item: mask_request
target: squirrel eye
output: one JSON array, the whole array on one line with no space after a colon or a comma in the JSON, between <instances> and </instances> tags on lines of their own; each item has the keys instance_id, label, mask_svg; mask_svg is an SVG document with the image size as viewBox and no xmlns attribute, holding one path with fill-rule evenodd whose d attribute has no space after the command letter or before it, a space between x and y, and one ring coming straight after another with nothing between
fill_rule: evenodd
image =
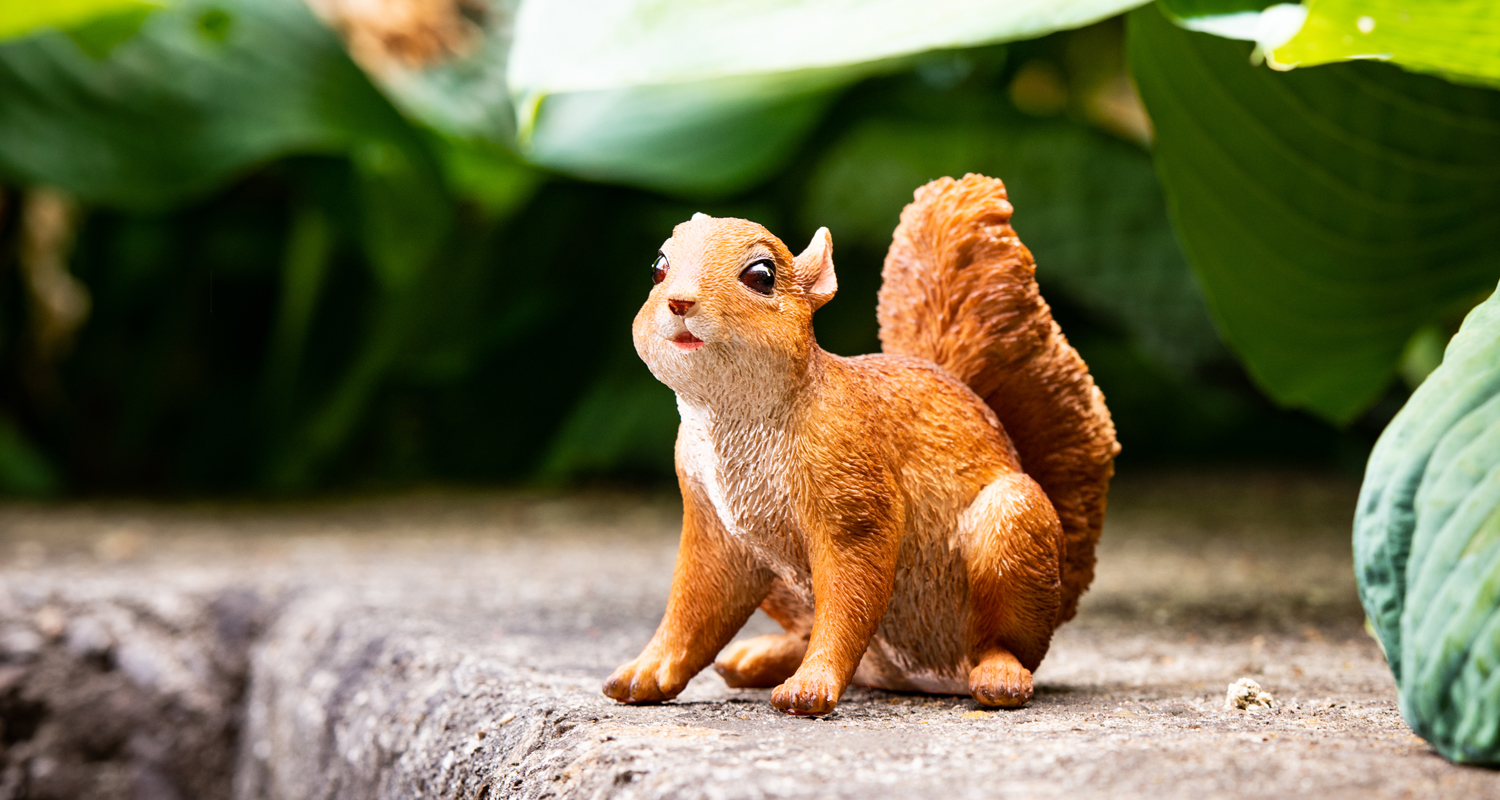
<instances>
[{"instance_id":1,"label":"squirrel eye","mask_svg":"<svg viewBox=\"0 0 1500 800\"><path fill-rule=\"evenodd\" d=\"M771 261L761 260L753 263L746 267L739 276L740 282L752 290L760 294L769 296L773 291L775 279L774 267Z\"/></svg>"},{"instance_id":2,"label":"squirrel eye","mask_svg":"<svg viewBox=\"0 0 1500 800\"><path fill-rule=\"evenodd\" d=\"M659 253L657 258L653 265L652 272L652 278L653 284L660 284L665 278L669 268L669 264L664 254Z\"/></svg>"}]
</instances>

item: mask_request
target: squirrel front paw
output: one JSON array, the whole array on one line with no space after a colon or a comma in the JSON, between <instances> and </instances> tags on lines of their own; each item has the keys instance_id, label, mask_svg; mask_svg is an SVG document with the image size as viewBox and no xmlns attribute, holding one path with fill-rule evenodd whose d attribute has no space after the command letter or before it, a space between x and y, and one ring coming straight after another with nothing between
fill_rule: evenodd
<instances>
[{"instance_id":1,"label":"squirrel front paw","mask_svg":"<svg viewBox=\"0 0 1500 800\"><path fill-rule=\"evenodd\" d=\"M672 699L684 689L691 675L684 675L682 670L666 659L646 653L620 667L606 680L603 690L607 696L620 702L632 704L657 703Z\"/></svg>"},{"instance_id":2,"label":"squirrel front paw","mask_svg":"<svg viewBox=\"0 0 1500 800\"><path fill-rule=\"evenodd\" d=\"M782 712L802 716L814 716L830 713L835 707L844 688L843 683L826 674L800 670L774 690L771 699L773 706Z\"/></svg>"}]
</instances>

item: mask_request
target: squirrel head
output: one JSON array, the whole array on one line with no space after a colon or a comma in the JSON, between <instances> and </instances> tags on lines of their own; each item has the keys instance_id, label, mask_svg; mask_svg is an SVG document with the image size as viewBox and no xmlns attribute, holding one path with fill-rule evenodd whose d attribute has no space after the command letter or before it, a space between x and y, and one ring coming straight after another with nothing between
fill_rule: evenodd
<instances>
[{"instance_id":1,"label":"squirrel head","mask_svg":"<svg viewBox=\"0 0 1500 800\"><path fill-rule=\"evenodd\" d=\"M656 284L633 322L633 339L638 352L657 378L680 394L711 402L726 380L742 380L748 371L758 383L799 375L816 346L812 326L812 314L835 295L837 284L831 256L831 234L821 227L803 253L794 257L787 247L763 226L744 220L695 214L692 219L676 226L671 237L662 246L653 265L652 278Z\"/></svg>"}]
</instances>

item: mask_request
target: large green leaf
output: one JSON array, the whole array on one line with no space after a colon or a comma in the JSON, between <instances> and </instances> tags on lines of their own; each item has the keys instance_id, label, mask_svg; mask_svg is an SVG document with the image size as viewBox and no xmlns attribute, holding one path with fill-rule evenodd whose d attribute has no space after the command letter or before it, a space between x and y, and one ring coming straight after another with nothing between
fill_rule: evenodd
<instances>
[{"instance_id":1,"label":"large green leaf","mask_svg":"<svg viewBox=\"0 0 1500 800\"><path fill-rule=\"evenodd\" d=\"M530 0L521 5L510 62L510 81L520 100L537 95L690 82L736 76L792 72L870 63L931 50L1029 38L1098 21L1140 4L1140 0L1024 0L1000 4L986 0L935 0L916 8L904 0L730 0L710 4L688 0L628 0L620 3L595 0Z\"/></svg>"},{"instance_id":2,"label":"large green leaf","mask_svg":"<svg viewBox=\"0 0 1500 800\"><path fill-rule=\"evenodd\" d=\"M1500 93L1462 86L1377 64L1357 63L1279 73L1250 65L1248 45L1174 27L1154 7L1133 11L1128 22L1131 67L1157 131L1155 157L1175 226L1226 340L1266 392L1283 404L1307 408L1333 420L1347 421L1373 401L1390 382L1406 343L1422 325L1464 309L1492 285L1500 264Z\"/></svg>"},{"instance_id":3,"label":"large green leaf","mask_svg":"<svg viewBox=\"0 0 1500 800\"><path fill-rule=\"evenodd\" d=\"M816 76L756 76L698 83L552 95L523 132L524 153L531 162L588 179L637 185L662 191L700 196L734 194L766 176L789 156L832 98L831 91L847 81L848 71L830 70Z\"/></svg>"},{"instance_id":4,"label":"large green leaf","mask_svg":"<svg viewBox=\"0 0 1500 800\"><path fill-rule=\"evenodd\" d=\"M855 242L883 251L914 188L934 178L977 172L1002 178L1015 207L1014 226L1037 258L1038 280L1048 297L1064 296L1124 328L1143 351L1158 363L1182 373L1223 351L1193 277L1172 233L1164 200L1148 155L1138 148L1077 124L1023 118L1014 112L966 113L955 107L951 118L928 120L871 120L858 126L832 147L812 179L806 225L828 225L837 244Z\"/></svg>"},{"instance_id":5,"label":"large green leaf","mask_svg":"<svg viewBox=\"0 0 1500 800\"><path fill-rule=\"evenodd\" d=\"M1500 764L1500 295L1495 295L1469 314L1438 367L1416 391L1381 436L1370 457L1354 526L1354 557L1362 602L1382 641L1400 690L1401 709L1410 726L1447 757L1461 762Z\"/></svg>"},{"instance_id":6,"label":"large green leaf","mask_svg":"<svg viewBox=\"0 0 1500 800\"><path fill-rule=\"evenodd\" d=\"M1109 17L1142 0L1024 0L1002 4L981 0L938 0L917 10L902 0L838 0L706 3L652 0L533 0L520 5L508 66L508 78L516 108L522 149L536 163L586 177L697 195L733 193L764 177L785 158L815 122L835 90L869 74L902 66L904 58L924 51L1027 38Z\"/></svg>"},{"instance_id":7,"label":"large green leaf","mask_svg":"<svg viewBox=\"0 0 1500 800\"><path fill-rule=\"evenodd\" d=\"M73 28L91 23L102 18L120 15L134 15L160 7L162 3L149 0L15 0L0 4L0 40L27 35L44 28Z\"/></svg>"}]
</instances>

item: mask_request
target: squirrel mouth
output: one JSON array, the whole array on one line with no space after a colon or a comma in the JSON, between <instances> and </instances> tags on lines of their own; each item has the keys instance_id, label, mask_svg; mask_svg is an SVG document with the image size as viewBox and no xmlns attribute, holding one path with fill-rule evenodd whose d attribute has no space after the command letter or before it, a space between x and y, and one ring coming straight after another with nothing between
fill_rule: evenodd
<instances>
[{"instance_id":1,"label":"squirrel mouth","mask_svg":"<svg viewBox=\"0 0 1500 800\"><path fill-rule=\"evenodd\" d=\"M688 351L695 350L703 346L704 342L696 337L690 331L684 330L671 339L673 343L679 350Z\"/></svg>"}]
</instances>

